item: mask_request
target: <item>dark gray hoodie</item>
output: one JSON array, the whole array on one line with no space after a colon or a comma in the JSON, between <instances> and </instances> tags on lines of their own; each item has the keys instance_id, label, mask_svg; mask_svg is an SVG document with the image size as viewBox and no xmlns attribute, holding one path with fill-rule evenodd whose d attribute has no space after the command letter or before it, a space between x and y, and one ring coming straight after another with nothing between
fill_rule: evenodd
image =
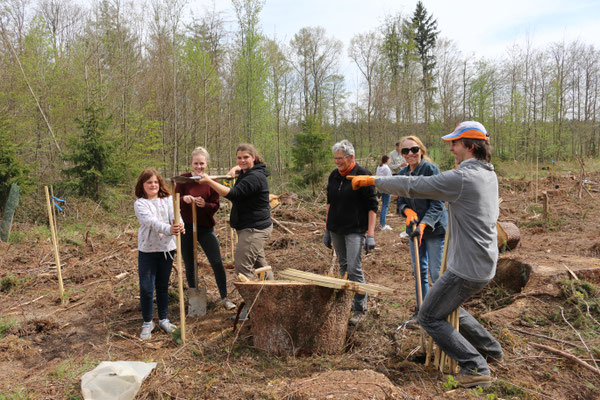
<instances>
[{"instance_id":1,"label":"dark gray hoodie","mask_svg":"<svg viewBox=\"0 0 600 400\"><path fill-rule=\"evenodd\" d=\"M498 190L498 181L492 164L472 158L462 161L457 170L450 170L434 176L407 176L375 177L375 184L378 190L404 197L433 199L449 202L449 240L447 262L447 269L463 279L476 282L486 282L494 278L498 255L496 223L499 215Z\"/></svg>"}]
</instances>

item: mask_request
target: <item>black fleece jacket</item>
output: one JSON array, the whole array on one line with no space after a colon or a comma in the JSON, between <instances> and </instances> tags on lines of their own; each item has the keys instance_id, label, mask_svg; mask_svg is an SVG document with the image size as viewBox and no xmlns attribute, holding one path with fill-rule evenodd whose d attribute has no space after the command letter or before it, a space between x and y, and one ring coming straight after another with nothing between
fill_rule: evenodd
<instances>
[{"instance_id":1,"label":"black fleece jacket","mask_svg":"<svg viewBox=\"0 0 600 400\"><path fill-rule=\"evenodd\" d=\"M234 229L238 230L250 228L259 229L265 229L272 225L269 200L269 188L267 180L269 174L264 163L259 163L246 172L242 171L235 184L230 191L225 197L232 202L232 208L230 218L230 224Z\"/></svg>"},{"instance_id":2,"label":"black fleece jacket","mask_svg":"<svg viewBox=\"0 0 600 400\"><path fill-rule=\"evenodd\" d=\"M336 168L329 176L327 191L327 201L329 208L327 219L327 230L340 234L358 233L363 234L368 230L368 212L371 211L377 212L378 204L374 186L363 187L357 190L353 190L351 181L341 175ZM357 164L348 175L372 175L370 171L363 167Z\"/></svg>"}]
</instances>

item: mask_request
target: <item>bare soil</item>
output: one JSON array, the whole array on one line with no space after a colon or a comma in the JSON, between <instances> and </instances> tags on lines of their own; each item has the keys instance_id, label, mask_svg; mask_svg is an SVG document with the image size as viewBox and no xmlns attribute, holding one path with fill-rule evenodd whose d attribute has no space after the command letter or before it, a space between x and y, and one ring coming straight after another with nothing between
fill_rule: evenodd
<instances>
[{"instance_id":1,"label":"bare soil","mask_svg":"<svg viewBox=\"0 0 600 400\"><path fill-rule=\"evenodd\" d=\"M415 302L408 243L398 238L405 221L392 211L387 221L394 231L376 231L377 249L362 258L366 281L398 289L396 296L369 297L369 315L364 323L348 329L345 350L341 355L321 355L276 357L254 348L247 322L234 334L230 313L218 305L218 293L210 267L201 253L201 272L208 288L209 306L207 317L187 319L187 342L184 346L157 329L147 343L138 339L141 324L137 275L136 224L132 209L125 222L106 222L108 229L90 229L89 220L110 219L103 210L78 211L59 218L60 226L81 226L80 230L61 232L60 250L67 301L61 306L52 246L43 224L43 211L35 210L39 222L16 222L13 231L14 243L0 243L0 398L64 399L80 397L80 377L102 361L130 360L155 361L159 364L143 384L137 398L220 399L294 399L435 398L600 399L600 375L562 356L533 347L530 343L541 343L571 354L593 366L600 358L600 308L596 286L600 281L600 195L596 184L578 198L577 176L553 174L539 181L539 191L550 190L548 216L543 216L543 198L534 199L534 183L521 179L501 179L501 220L515 222L521 229L521 244L500 258L532 267L528 282L520 291L496 281L466 305L468 309L486 325L503 346L506 359L490 366L496 381L485 391L455 389L440 373L423 365L420 332L402 328L402 323L412 315ZM275 273L289 267L327 275L332 265L332 253L322 245L325 204L299 201L276 208L272 215L294 233L290 235L276 226L265 250ZM226 210L218 213L217 230L227 268L228 287L235 302L242 301L234 288ZM179 326L176 273L172 277L171 320ZM600 183L600 174L587 178ZM584 282L575 281L569 270Z\"/></svg>"}]
</instances>

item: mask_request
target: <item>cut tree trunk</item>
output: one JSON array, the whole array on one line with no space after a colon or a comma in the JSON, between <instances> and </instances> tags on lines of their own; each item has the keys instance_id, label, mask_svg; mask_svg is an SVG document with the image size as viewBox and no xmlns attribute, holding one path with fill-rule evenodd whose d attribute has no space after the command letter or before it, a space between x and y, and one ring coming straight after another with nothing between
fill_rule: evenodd
<instances>
[{"instance_id":1,"label":"cut tree trunk","mask_svg":"<svg viewBox=\"0 0 600 400\"><path fill-rule=\"evenodd\" d=\"M511 250L515 248L518 244L520 240L520 231L518 227L514 224L510 222L498 222L497 225L498 249L502 250Z\"/></svg>"},{"instance_id":2,"label":"cut tree trunk","mask_svg":"<svg viewBox=\"0 0 600 400\"><path fill-rule=\"evenodd\" d=\"M249 282L234 282L247 306L252 306L250 313L251 330L255 346L268 352L279 355L313 354L340 354L344 348L351 303L354 293L305 283L284 281L253 281Z\"/></svg>"}]
</instances>

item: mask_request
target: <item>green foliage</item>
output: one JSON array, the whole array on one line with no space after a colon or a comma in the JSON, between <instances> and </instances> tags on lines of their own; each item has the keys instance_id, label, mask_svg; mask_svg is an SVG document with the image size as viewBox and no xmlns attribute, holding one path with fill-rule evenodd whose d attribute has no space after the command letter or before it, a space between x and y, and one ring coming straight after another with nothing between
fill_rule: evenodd
<instances>
[{"instance_id":1,"label":"green foliage","mask_svg":"<svg viewBox=\"0 0 600 400\"><path fill-rule=\"evenodd\" d=\"M72 152L64 158L69 161L75 165L62 171L73 180L68 183L81 195L99 200L101 196L101 189L107 184L114 184L123 179L125 170L125 163L115 155L118 143L111 141L106 132L111 122L111 117L102 118L101 113L102 109L91 106L85 109L85 119L76 119L80 126L82 134L79 140L71 141Z\"/></svg>"},{"instance_id":2,"label":"green foliage","mask_svg":"<svg viewBox=\"0 0 600 400\"><path fill-rule=\"evenodd\" d=\"M33 188L33 182L29 174L31 169L18 159L18 147L12 139L9 133L9 128L4 117L0 114L0 210L3 209L6 201L12 184L20 185L21 194L25 194Z\"/></svg>"},{"instance_id":3,"label":"green foliage","mask_svg":"<svg viewBox=\"0 0 600 400\"><path fill-rule=\"evenodd\" d=\"M269 63L264 50L264 39L259 30L259 15L265 1L255 0L233 0L237 18L240 27L236 58L234 67L235 81L236 104L238 108L242 131L241 139L254 144L261 134L268 132L269 120L268 83L269 73Z\"/></svg>"},{"instance_id":4,"label":"green foliage","mask_svg":"<svg viewBox=\"0 0 600 400\"><path fill-rule=\"evenodd\" d=\"M458 381L452 375L448 375L447 377L447 381L442 385L445 390L450 390L454 389L458 387Z\"/></svg>"},{"instance_id":5,"label":"green foliage","mask_svg":"<svg viewBox=\"0 0 600 400\"><path fill-rule=\"evenodd\" d=\"M16 326L16 320L13 318L9 318L4 317L0 318L0 338L4 337L9 330L13 327Z\"/></svg>"},{"instance_id":6,"label":"green foliage","mask_svg":"<svg viewBox=\"0 0 600 400\"><path fill-rule=\"evenodd\" d=\"M562 313L567 320L577 328L589 328L598 331L598 327L593 320L600 318L600 291L598 287L592 283L582 280L563 279L559 284L562 294L565 299L564 306L564 313L557 309L550 317L551 320L558 323L563 322Z\"/></svg>"},{"instance_id":7,"label":"green foliage","mask_svg":"<svg viewBox=\"0 0 600 400\"><path fill-rule=\"evenodd\" d=\"M296 179L299 184L305 186L311 184L314 197L316 193L316 186L328 169L326 161L329 152L326 144L328 139L328 135L319 131L319 124L312 120L309 120L303 123L303 131L295 135L295 143L292 149L292 155L294 170L297 174Z\"/></svg>"}]
</instances>

